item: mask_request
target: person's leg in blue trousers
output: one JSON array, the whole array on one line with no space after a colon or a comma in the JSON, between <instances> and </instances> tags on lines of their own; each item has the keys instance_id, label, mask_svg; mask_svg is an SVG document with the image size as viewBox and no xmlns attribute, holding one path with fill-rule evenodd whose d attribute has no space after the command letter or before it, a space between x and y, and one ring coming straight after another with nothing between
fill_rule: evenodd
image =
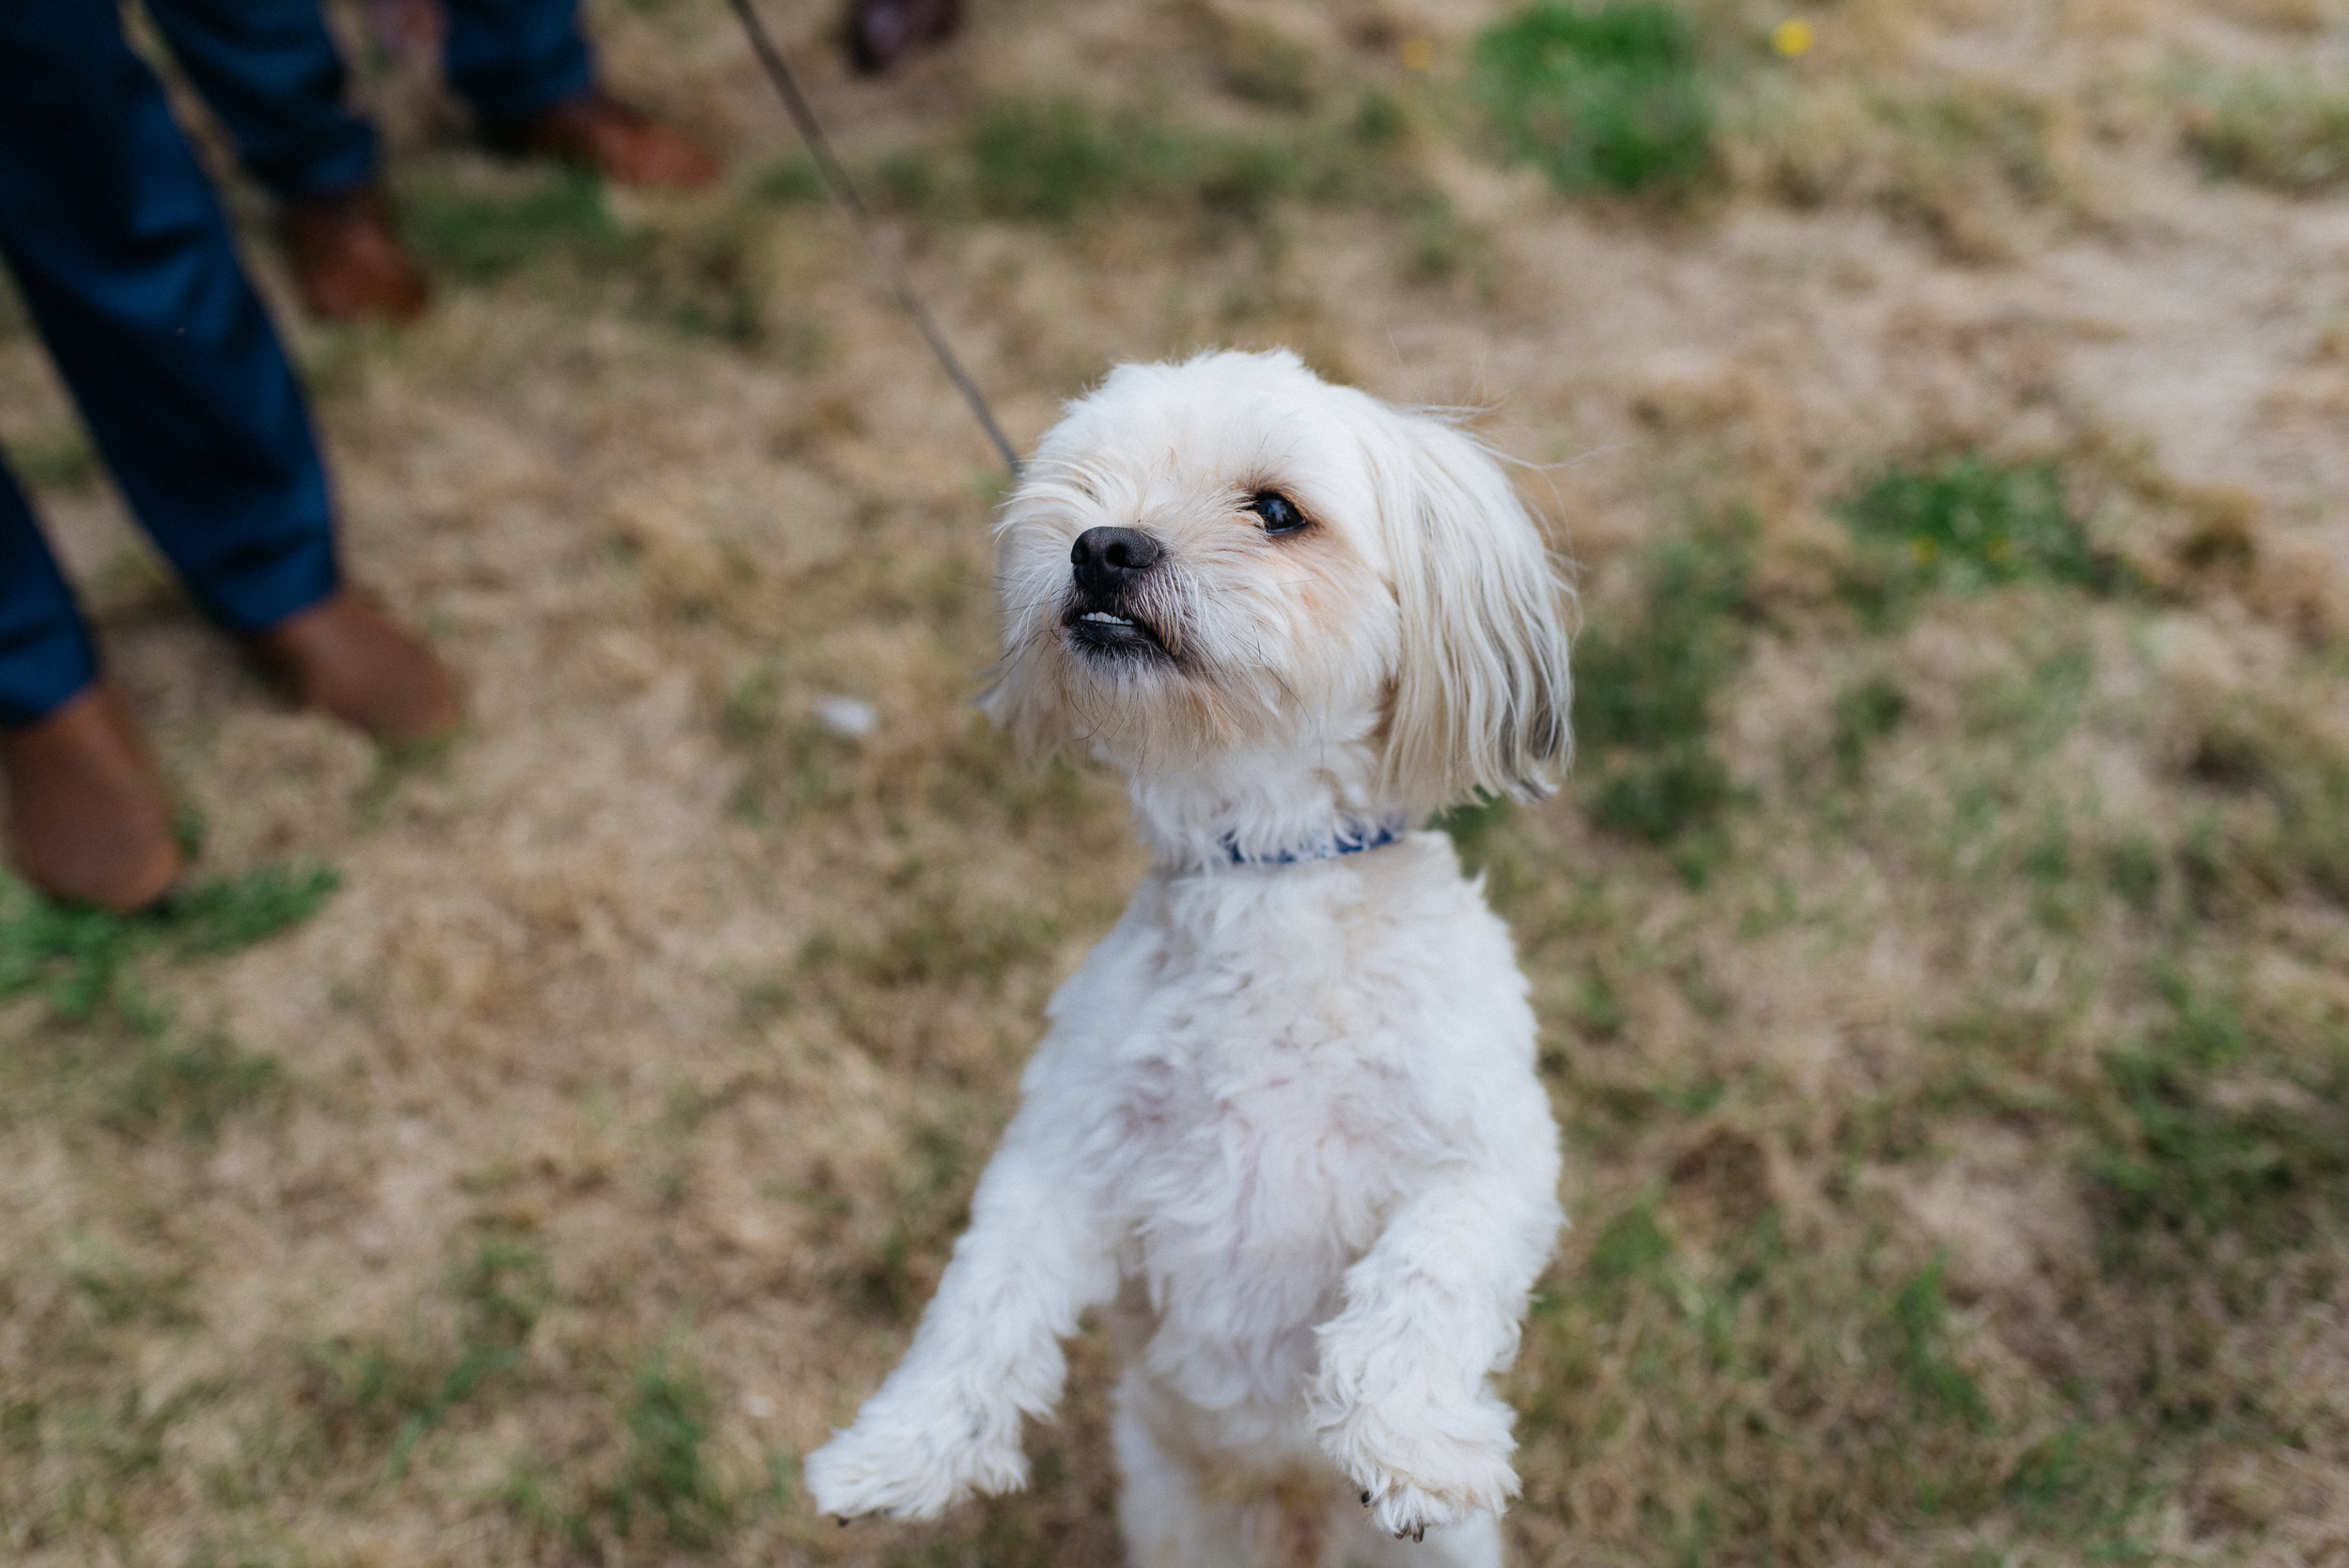
<instances>
[{"instance_id":1,"label":"person's leg in blue trousers","mask_svg":"<svg viewBox=\"0 0 2349 1568\"><path fill-rule=\"evenodd\" d=\"M89 685L98 672L95 653L71 595L37 526L25 497L5 466L0 466L0 726L27 724L42 718Z\"/></svg>"},{"instance_id":2,"label":"person's leg in blue trousers","mask_svg":"<svg viewBox=\"0 0 2349 1568\"><path fill-rule=\"evenodd\" d=\"M444 0L449 27L443 54L449 85L491 130L516 128L555 104L594 87L597 66L580 22L578 0Z\"/></svg>"},{"instance_id":3,"label":"person's leg in blue trousers","mask_svg":"<svg viewBox=\"0 0 2349 1568\"><path fill-rule=\"evenodd\" d=\"M207 612L233 631L260 632L327 598L338 586L327 479L299 388L266 313L241 268L224 215L154 77L127 45L114 0L8 0L0 6L0 252L132 512ZM23 724L62 704L89 681L94 666L70 598L12 484L0 501L0 724Z\"/></svg>"},{"instance_id":4,"label":"person's leg in blue trousers","mask_svg":"<svg viewBox=\"0 0 2349 1568\"><path fill-rule=\"evenodd\" d=\"M180 67L226 131L244 167L280 200L347 191L375 179L380 147L374 127L348 101L349 74L318 0L146 0L146 9Z\"/></svg>"},{"instance_id":5,"label":"person's leg in blue trousers","mask_svg":"<svg viewBox=\"0 0 2349 1568\"><path fill-rule=\"evenodd\" d=\"M348 101L348 72L316 0L147 0L147 8L189 78L224 125L244 165L281 200L350 190L374 179L378 154L375 130ZM593 54L582 30L577 0L446 0L445 73L450 85L492 132L518 127L550 106L589 89L596 80Z\"/></svg>"}]
</instances>

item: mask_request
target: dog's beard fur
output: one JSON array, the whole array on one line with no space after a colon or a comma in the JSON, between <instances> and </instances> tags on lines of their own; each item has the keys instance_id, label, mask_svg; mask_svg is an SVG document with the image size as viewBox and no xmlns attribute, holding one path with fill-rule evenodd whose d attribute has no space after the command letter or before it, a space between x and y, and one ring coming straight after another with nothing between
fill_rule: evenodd
<instances>
[{"instance_id":1,"label":"dog's beard fur","mask_svg":"<svg viewBox=\"0 0 2349 1568\"><path fill-rule=\"evenodd\" d=\"M986 704L1025 744L1047 748L1076 741L1130 774L1144 833L1178 855L1221 813L1221 832L1251 841L1273 830L1315 831L1311 819L1407 819L1476 790L1525 798L1546 793L1567 747L1564 595L1538 534L1491 457L1447 423L1319 381L1291 353L1206 355L1178 366L1125 366L1070 411L1041 445L1000 527L1005 652ZM1136 645L1100 648L1070 624L1087 599L1071 574L1070 548L1092 527L1137 529L1163 551L1118 606L1150 634ZM1293 502L1307 521L1291 534L1269 534L1250 503L1268 492Z\"/></svg>"},{"instance_id":2,"label":"dog's beard fur","mask_svg":"<svg viewBox=\"0 0 2349 1568\"><path fill-rule=\"evenodd\" d=\"M1030 743L1082 739L1122 763L1146 768L1160 759L1230 749L1273 735L1300 716L1299 679L1322 687L1344 678L1344 670L1313 667L1343 662L1302 645L1296 610L1281 590L1316 565L1277 559L1232 525L1202 529L1133 591L1124 607L1152 633L1158 651L1094 652L1073 641L1066 620L1081 598L1070 584L1066 543L1093 524L1085 515L1104 507L1065 505L1047 522L1030 512L1006 551L1004 598L1019 606L1007 626L1005 669L990 698L996 712ZM1161 509L1153 534L1177 534Z\"/></svg>"}]
</instances>

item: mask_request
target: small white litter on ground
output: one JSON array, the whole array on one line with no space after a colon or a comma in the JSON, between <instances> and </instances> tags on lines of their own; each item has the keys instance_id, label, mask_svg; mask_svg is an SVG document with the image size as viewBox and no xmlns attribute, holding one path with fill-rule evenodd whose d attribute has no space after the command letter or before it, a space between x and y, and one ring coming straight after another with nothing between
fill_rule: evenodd
<instances>
[{"instance_id":1,"label":"small white litter on ground","mask_svg":"<svg viewBox=\"0 0 2349 1568\"><path fill-rule=\"evenodd\" d=\"M813 710L817 722L829 733L845 738L859 738L874 733L879 723L879 713L870 704L843 694L819 698Z\"/></svg>"}]
</instances>

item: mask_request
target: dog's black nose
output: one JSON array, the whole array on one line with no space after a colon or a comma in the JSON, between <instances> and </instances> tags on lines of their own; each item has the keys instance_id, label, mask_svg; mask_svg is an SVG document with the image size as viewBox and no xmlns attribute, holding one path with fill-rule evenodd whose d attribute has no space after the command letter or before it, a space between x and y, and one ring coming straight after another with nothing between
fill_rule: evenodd
<instances>
[{"instance_id":1,"label":"dog's black nose","mask_svg":"<svg viewBox=\"0 0 2349 1568\"><path fill-rule=\"evenodd\" d=\"M1132 528L1097 527L1087 530L1075 540L1070 556L1075 582L1089 594L1109 596L1152 567L1163 554L1161 547L1148 536Z\"/></svg>"}]
</instances>

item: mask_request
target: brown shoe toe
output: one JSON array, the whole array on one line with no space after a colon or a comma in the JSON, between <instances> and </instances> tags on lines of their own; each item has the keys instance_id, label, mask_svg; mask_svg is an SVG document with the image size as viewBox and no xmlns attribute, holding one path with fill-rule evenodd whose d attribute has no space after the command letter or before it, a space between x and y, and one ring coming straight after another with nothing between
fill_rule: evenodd
<instances>
[{"instance_id":1,"label":"brown shoe toe","mask_svg":"<svg viewBox=\"0 0 2349 1568\"><path fill-rule=\"evenodd\" d=\"M429 291L426 276L399 241L380 187L371 183L351 189L294 198L285 203L280 213L280 230L298 290L308 312L320 318L348 322L379 321L400 326L415 319L428 304Z\"/></svg>"},{"instance_id":2,"label":"brown shoe toe","mask_svg":"<svg viewBox=\"0 0 2349 1568\"><path fill-rule=\"evenodd\" d=\"M521 151L555 158L589 169L620 185L646 189L691 190L713 183L721 171L714 158L681 132L594 87L551 106L514 131L508 138Z\"/></svg>"},{"instance_id":3,"label":"brown shoe toe","mask_svg":"<svg viewBox=\"0 0 2349 1568\"><path fill-rule=\"evenodd\" d=\"M462 695L457 676L422 638L399 625L371 597L347 587L250 640L255 651L286 679L302 706L323 710L392 745L427 741L452 733L462 716Z\"/></svg>"},{"instance_id":4,"label":"brown shoe toe","mask_svg":"<svg viewBox=\"0 0 2349 1568\"><path fill-rule=\"evenodd\" d=\"M0 731L0 768L8 785L7 836L10 859L27 879L51 896L86 901L126 914L148 908L163 896L182 868L182 856L172 831L170 803L159 771L126 704L111 682L102 678L33 725Z\"/></svg>"}]
</instances>

